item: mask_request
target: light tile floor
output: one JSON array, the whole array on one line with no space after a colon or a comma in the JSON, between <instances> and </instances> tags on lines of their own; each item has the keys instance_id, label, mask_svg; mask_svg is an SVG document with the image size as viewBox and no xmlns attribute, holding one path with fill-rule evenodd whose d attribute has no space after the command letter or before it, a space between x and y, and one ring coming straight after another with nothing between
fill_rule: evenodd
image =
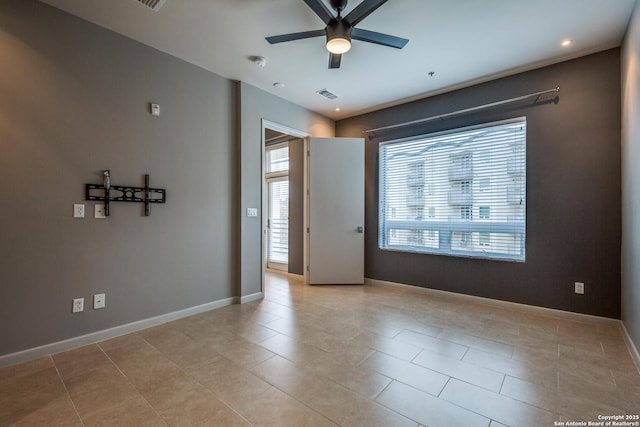
<instances>
[{"instance_id":1,"label":"light tile floor","mask_svg":"<svg viewBox=\"0 0 640 427\"><path fill-rule=\"evenodd\" d=\"M377 286L347 286L311 287L288 281L284 275L268 274L266 297L262 301L226 307L113 339L0 370L0 426L328 426L527 427L553 426L556 421L598 421L598 415L640 415L640 376L627 351L619 328L565 320L429 295L409 289Z\"/></svg>"}]
</instances>

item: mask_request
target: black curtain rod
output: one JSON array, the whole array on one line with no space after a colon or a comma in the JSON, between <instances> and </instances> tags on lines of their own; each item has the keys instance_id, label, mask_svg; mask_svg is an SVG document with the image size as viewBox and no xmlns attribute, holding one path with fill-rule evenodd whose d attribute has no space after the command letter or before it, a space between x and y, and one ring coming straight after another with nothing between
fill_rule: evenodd
<instances>
[{"instance_id":1,"label":"black curtain rod","mask_svg":"<svg viewBox=\"0 0 640 427\"><path fill-rule=\"evenodd\" d=\"M559 85L557 88L542 91L504 100L496 102L473 107L459 110L452 112L411 121L398 124L381 127L362 131L362 133L370 133L402 127L424 123L435 120L440 120L454 116L494 107L523 100L534 97L538 97L550 93L556 93L560 91Z\"/></svg>"}]
</instances>

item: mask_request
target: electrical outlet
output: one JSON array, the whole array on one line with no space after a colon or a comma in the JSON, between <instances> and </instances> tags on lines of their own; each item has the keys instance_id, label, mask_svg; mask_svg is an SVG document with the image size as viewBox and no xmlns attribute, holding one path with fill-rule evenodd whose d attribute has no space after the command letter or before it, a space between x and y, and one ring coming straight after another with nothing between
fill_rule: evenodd
<instances>
[{"instance_id":1,"label":"electrical outlet","mask_svg":"<svg viewBox=\"0 0 640 427\"><path fill-rule=\"evenodd\" d=\"M85 206L84 204L74 204L73 207L74 207L73 212L73 217L76 218L84 218L85 214L84 210Z\"/></svg>"},{"instance_id":2,"label":"electrical outlet","mask_svg":"<svg viewBox=\"0 0 640 427\"><path fill-rule=\"evenodd\" d=\"M575 282L575 293L578 294L584 294L585 292L584 287L584 283L580 282Z\"/></svg>"},{"instance_id":3,"label":"electrical outlet","mask_svg":"<svg viewBox=\"0 0 640 427\"><path fill-rule=\"evenodd\" d=\"M84 298L75 298L77 299L73 299L72 312L75 313L83 312L84 308Z\"/></svg>"},{"instance_id":4,"label":"electrical outlet","mask_svg":"<svg viewBox=\"0 0 640 427\"><path fill-rule=\"evenodd\" d=\"M106 219L105 209L105 205L103 204L98 204L94 205L94 218L97 219Z\"/></svg>"},{"instance_id":5,"label":"electrical outlet","mask_svg":"<svg viewBox=\"0 0 640 427\"><path fill-rule=\"evenodd\" d=\"M93 308L96 309L104 308L105 306L105 295L104 293L102 294L95 294L94 297L94 303Z\"/></svg>"}]
</instances>

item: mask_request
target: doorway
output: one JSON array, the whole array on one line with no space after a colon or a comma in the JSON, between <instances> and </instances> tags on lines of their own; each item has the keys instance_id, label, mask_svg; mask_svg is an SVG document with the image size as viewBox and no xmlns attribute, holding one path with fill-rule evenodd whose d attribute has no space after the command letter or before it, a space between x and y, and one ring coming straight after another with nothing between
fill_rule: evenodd
<instances>
[{"instance_id":1,"label":"doorway","mask_svg":"<svg viewBox=\"0 0 640 427\"><path fill-rule=\"evenodd\" d=\"M293 279L304 280L305 234L305 194L306 178L304 172L306 133L264 120L262 120L263 140L262 228L263 232L262 247L262 288L264 292L265 270L281 271Z\"/></svg>"}]
</instances>

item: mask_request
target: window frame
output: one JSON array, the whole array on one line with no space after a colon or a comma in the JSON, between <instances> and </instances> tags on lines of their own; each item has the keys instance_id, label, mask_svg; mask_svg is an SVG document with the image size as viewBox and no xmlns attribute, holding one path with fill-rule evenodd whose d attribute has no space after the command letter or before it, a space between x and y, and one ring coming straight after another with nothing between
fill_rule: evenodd
<instances>
[{"instance_id":1,"label":"window frame","mask_svg":"<svg viewBox=\"0 0 640 427\"><path fill-rule=\"evenodd\" d=\"M489 122L481 124L380 142L377 153L379 166L378 173L378 249L383 251L412 253L513 262L526 262L527 212L527 142L528 132L526 115L505 120ZM515 146L519 144L522 150L517 153L521 162L520 186L522 211L518 215L497 224L491 219L493 208L489 209L489 218L481 218L479 205L471 206L469 216L461 220L462 210L461 206L457 214L449 217L456 223L444 220L434 220L427 216L417 224L406 224L400 228L386 227L387 230L394 230L398 233L411 233L411 230L424 230L425 241L432 235L429 231L435 231L438 235L449 233L449 246L445 251L439 248L425 247L417 248L413 245L383 245L386 220L386 207L383 195L384 177L383 168L385 167L382 152L384 146L397 143L431 139L434 138L515 123L523 123L522 138L507 143ZM487 154L483 151L464 151L451 154L448 172L451 173L452 166L458 169L465 167L472 170L474 166L474 156L481 157L486 163L493 164L493 150ZM493 247L494 235L499 241L509 236L513 239L514 252L505 253L510 249L501 249L500 245ZM454 249L454 233L461 237L465 245L478 243L476 248L468 251ZM479 245L480 235L489 235L489 244ZM493 174L485 182L490 189L497 174ZM472 193L477 185L473 179L467 190ZM501 152L511 148L500 148ZM464 179L453 179L462 183ZM441 223L449 224L444 228ZM425 168L424 175L429 173ZM488 190L483 187L480 191ZM483 243L487 241L483 238Z\"/></svg>"}]
</instances>

